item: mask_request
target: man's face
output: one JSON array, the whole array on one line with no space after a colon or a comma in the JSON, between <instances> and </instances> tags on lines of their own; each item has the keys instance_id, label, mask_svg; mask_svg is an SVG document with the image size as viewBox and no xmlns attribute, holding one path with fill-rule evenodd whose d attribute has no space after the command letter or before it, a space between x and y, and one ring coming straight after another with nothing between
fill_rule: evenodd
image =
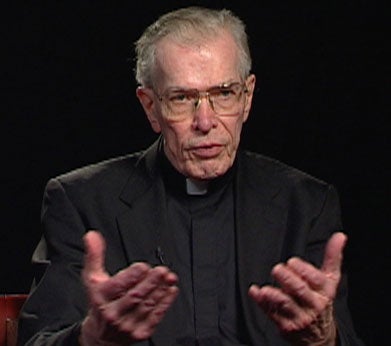
<instances>
[{"instance_id":1,"label":"man's face","mask_svg":"<svg viewBox=\"0 0 391 346\"><path fill-rule=\"evenodd\" d=\"M239 73L237 47L229 34L224 32L213 39L198 46L182 45L169 38L164 38L157 46L155 81L154 91L146 88L139 88L137 94L145 110L154 132L161 132L164 138L164 150L168 158L175 168L185 176L195 179L210 179L224 174L232 165L238 148L242 126L247 119L250 110L255 81L255 76L251 75L244 82ZM247 92L243 92L234 114L218 115L210 106L206 97L202 98L198 107L188 114L180 117L171 117L168 110L158 96L169 90L184 90L195 89L202 91L224 84L230 84L235 82L246 83Z\"/></svg>"}]
</instances>

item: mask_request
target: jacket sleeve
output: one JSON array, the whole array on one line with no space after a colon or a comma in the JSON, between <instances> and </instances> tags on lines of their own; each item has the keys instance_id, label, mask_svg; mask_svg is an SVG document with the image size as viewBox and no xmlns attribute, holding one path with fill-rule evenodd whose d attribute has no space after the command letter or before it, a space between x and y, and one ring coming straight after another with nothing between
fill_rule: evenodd
<instances>
[{"instance_id":1,"label":"jacket sleeve","mask_svg":"<svg viewBox=\"0 0 391 346\"><path fill-rule=\"evenodd\" d=\"M309 237L311 245L307 248L309 258L317 262L319 261L318 265L320 266L323 259L323 249L319 252L316 248L322 242L318 242L319 238L317 237L323 238L327 230L338 231L343 229L341 219L339 197L334 187L329 184L325 199L318 217L314 220ZM348 286L346 270L344 264L342 267L342 274L336 298L334 302L334 313L337 327L339 342L339 346L364 346L363 342L358 337L355 332L347 302L348 291L347 286ZM322 256L317 258L311 258L313 257L311 252L322 254ZM329 238L330 234L326 237Z\"/></svg>"},{"instance_id":2,"label":"jacket sleeve","mask_svg":"<svg viewBox=\"0 0 391 346\"><path fill-rule=\"evenodd\" d=\"M19 322L18 339L18 345L70 345L77 344L80 324L86 313L86 297L80 278L80 273L83 261L83 248L82 239L85 229L81 217L68 198L61 184L56 180L51 180L45 190L42 211L43 239L33 257L33 265L36 269L36 281L23 308ZM46 267L42 276L42 266Z\"/></svg>"}]
</instances>

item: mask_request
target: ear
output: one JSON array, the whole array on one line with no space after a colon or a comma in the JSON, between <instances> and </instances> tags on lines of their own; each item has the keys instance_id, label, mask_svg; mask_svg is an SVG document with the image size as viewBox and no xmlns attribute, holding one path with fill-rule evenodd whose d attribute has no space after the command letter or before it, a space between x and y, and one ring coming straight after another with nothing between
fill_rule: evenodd
<instances>
[{"instance_id":1,"label":"ear","mask_svg":"<svg viewBox=\"0 0 391 346\"><path fill-rule=\"evenodd\" d=\"M138 87L136 90L136 95L138 98L142 106L147 117L154 132L159 133L161 132L161 127L157 117L157 112L156 108L155 95L154 95L152 90L148 88L142 87Z\"/></svg>"},{"instance_id":2,"label":"ear","mask_svg":"<svg viewBox=\"0 0 391 346\"><path fill-rule=\"evenodd\" d=\"M256 78L254 74L250 74L246 80L246 88L247 88L245 104L243 122L247 121L251 108L253 95L254 93Z\"/></svg>"}]
</instances>

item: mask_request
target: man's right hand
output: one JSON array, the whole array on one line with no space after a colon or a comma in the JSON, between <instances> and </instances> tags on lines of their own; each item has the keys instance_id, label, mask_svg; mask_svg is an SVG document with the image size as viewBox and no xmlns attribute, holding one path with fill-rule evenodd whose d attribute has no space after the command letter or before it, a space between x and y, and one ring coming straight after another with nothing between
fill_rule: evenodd
<instances>
[{"instance_id":1,"label":"man's right hand","mask_svg":"<svg viewBox=\"0 0 391 346\"><path fill-rule=\"evenodd\" d=\"M177 281L177 276L167 268L160 266L152 268L146 263L135 263L113 276L109 276L104 267L105 242L102 236L97 231L90 231L84 236L85 249L86 253L84 267L82 274L83 281L86 288L89 300L89 309L88 314L82 324L80 337L80 341L83 346L96 345L128 345L133 342L144 340L150 337L168 309L176 298L178 292Z\"/></svg>"}]
</instances>

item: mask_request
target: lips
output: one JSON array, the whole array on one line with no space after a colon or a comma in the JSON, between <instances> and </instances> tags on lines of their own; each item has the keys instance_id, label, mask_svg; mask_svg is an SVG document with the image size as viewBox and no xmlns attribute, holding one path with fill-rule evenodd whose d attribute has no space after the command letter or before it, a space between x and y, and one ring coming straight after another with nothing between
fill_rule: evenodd
<instances>
[{"instance_id":1,"label":"lips","mask_svg":"<svg viewBox=\"0 0 391 346\"><path fill-rule=\"evenodd\" d=\"M196 157L207 159L215 157L219 155L223 149L223 145L219 144L201 144L203 145L198 145L191 148L190 150Z\"/></svg>"}]
</instances>

